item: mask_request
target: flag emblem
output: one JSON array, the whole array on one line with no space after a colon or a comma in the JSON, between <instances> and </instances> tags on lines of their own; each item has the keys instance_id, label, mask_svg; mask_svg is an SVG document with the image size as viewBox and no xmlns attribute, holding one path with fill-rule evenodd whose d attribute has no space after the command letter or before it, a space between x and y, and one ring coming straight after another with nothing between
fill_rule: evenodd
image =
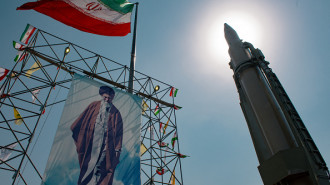
<instances>
[{"instance_id":1,"label":"flag emblem","mask_svg":"<svg viewBox=\"0 0 330 185\"><path fill-rule=\"evenodd\" d=\"M97 10L102 10L102 8L100 4L95 2L91 2L91 3L86 4L86 7L88 11Z\"/></svg>"}]
</instances>

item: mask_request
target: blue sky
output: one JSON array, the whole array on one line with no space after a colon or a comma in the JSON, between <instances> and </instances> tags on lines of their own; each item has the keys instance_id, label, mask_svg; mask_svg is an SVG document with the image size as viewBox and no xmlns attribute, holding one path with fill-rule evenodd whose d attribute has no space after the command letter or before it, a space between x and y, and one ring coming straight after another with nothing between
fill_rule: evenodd
<instances>
[{"instance_id":1,"label":"blue sky","mask_svg":"<svg viewBox=\"0 0 330 185\"><path fill-rule=\"evenodd\" d=\"M231 185L242 184L249 185L262 184L257 168L259 165L243 114L240 108L238 94L232 76L233 74L228 64L229 58L223 32L223 24L226 22L234 28L242 39L252 43L256 48L260 48L284 87L303 120L328 165L330 164L330 117L328 105L330 105L328 71L330 64L330 46L330 2L326 0L313 1L309 0L205 0L201 1L193 0L183 0L179 1L167 0L142 0L139 6L136 59L136 70L172 85L179 89L176 103L184 108L177 112L179 144L181 152L191 156L182 160L184 184L190 185L209 184L227 184ZM132 35L124 37L106 37L85 33L62 24L46 16L34 11L15 11L16 8L29 0L3 2L0 8L2 25L0 46L1 52L1 66L10 69L15 65L13 59L17 52L12 47L12 40L18 40L27 22L39 28L125 65L129 65ZM46 164L47 156L39 156L41 166Z\"/></svg>"}]
</instances>

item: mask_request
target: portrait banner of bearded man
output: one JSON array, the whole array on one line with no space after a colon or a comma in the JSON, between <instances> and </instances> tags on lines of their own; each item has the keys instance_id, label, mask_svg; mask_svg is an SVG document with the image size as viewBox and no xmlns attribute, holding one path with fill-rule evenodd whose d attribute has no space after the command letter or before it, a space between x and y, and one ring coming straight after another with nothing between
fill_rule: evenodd
<instances>
[{"instance_id":1,"label":"portrait banner of bearded man","mask_svg":"<svg viewBox=\"0 0 330 185\"><path fill-rule=\"evenodd\" d=\"M84 77L79 75L75 75L66 101L47 164L42 184L48 185L53 184L102 185L116 185L127 184L140 185L140 138L141 108L142 100L136 96L119 90L115 88Z\"/></svg>"}]
</instances>

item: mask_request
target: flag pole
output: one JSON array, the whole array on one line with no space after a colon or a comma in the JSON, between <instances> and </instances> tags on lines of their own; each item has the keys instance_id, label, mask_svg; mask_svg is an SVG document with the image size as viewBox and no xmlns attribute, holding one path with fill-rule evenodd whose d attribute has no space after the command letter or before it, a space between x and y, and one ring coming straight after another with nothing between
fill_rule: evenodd
<instances>
[{"instance_id":1,"label":"flag pole","mask_svg":"<svg viewBox=\"0 0 330 185\"><path fill-rule=\"evenodd\" d=\"M136 7L135 16L134 25L133 36L132 47L131 54L130 69L129 74L128 91L129 93L133 93L133 82L135 66L136 53L135 55L136 49L136 35L137 21L138 5L139 3L137 2L135 3Z\"/></svg>"}]
</instances>

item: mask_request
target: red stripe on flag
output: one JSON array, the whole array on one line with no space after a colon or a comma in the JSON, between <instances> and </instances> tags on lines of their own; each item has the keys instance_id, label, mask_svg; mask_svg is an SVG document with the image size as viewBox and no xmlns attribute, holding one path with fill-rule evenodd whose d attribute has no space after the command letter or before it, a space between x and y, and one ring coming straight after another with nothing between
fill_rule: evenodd
<instances>
[{"instance_id":1,"label":"red stripe on flag","mask_svg":"<svg viewBox=\"0 0 330 185\"><path fill-rule=\"evenodd\" d=\"M85 14L74 8L65 2L58 0L41 0L43 1L29 2L17 8L17 10L28 10L33 9L38 12L46 15L67 25L75 28L79 30L95 34L103 35L108 36L124 36L130 33L130 29L131 23L117 24L113 24L96 19L93 18Z\"/></svg>"},{"instance_id":2,"label":"red stripe on flag","mask_svg":"<svg viewBox=\"0 0 330 185\"><path fill-rule=\"evenodd\" d=\"M31 32L25 42L25 44L27 44L30 38L31 38L33 34L36 29L34 26Z\"/></svg>"},{"instance_id":3,"label":"red stripe on flag","mask_svg":"<svg viewBox=\"0 0 330 185\"><path fill-rule=\"evenodd\" d=\"M23 60L28 54L29 53L24 53L20 58L18 61L19 62Z\"/></svg>"},{"instance_id":4,"label":"red stripe on flag","mask_svg":"<svg viewBox=\"0 0 330 185\"><path fill-rule=\"evenodd\" d=\"M0 81L1 81L5 78L9 71L8 69L3 69L5 70L2 76L0 76Z\"/></svg>"}]
</instances>

